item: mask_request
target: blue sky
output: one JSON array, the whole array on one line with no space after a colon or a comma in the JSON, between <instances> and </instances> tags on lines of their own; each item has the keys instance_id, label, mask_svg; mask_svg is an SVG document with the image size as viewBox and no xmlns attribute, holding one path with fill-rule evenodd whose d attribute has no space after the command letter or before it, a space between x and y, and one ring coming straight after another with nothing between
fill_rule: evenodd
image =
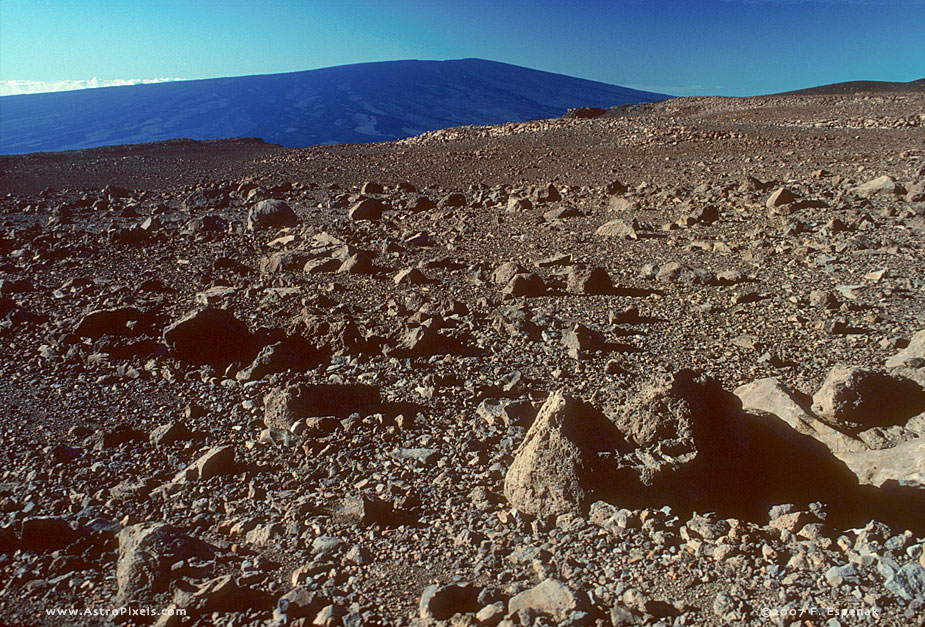
<instances>
[{"instance_id":1,"label":"blue sky","mask_svg":"<svg viewBox=\"0 0 925 627\"><path fill-rule=\"evenodd\" d=\"M95 78L97 86L116 80L213 77L295 71L356 62L412 58L435 59L478 57L674 95L754 95L854 79L909 81L925 76L925 0L631 0L591 1L409 0L405 1L311 0L0 0L0 82L24 81L78 87Z\"/></svg>"}]
</instances>

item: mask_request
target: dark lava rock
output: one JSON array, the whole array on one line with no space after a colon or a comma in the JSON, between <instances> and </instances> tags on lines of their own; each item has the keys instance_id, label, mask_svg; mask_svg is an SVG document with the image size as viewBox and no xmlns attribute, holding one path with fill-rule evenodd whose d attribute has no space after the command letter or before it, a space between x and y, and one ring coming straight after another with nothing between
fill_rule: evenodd
<instances>
[{"instance_id":1,"label":"dark lava rock","mask_svg":"<svg viewBox=\"0 0 925 627\"><path fill-rule=\"evenodd\" d=\"M473 613L480 609L478 602L479 589L468 584L460 583L455 583L442 586L434 584L427 586L422 593L419 609L420 618L425 621L448 620L456 613Z\"/></svg>"},{"instance_id":2,"label":"dark lava rock","mask_svg":"<svg viewBox=\"0 0 925 627\"><path fill-rule=\"evenodd\" d=\"M78 533L65 518L55 517L36 517L23 520L21 535L21 548L32 551L51 551L61 549L69 545L79 537Z\"/></svg>"},{"instance_id":3,"label":"dark lava rock","mask_svg":"<svg viewBox=\"0 0 925 627\"><path fill-rule=\"evenodd\" d=\"M287 429L301 418L323 416L346 417L355 412L370 413L380 406L379 388L366 385L311 384L295 383L270 391L265 400L265 423L268 428Z\"/></svg>"},{"instance_id":4,"label":"dark lava rock","mask_svg":"<svg viewBox=\"0 0 925 627\"><path fill-rule=\"evenodd\" d=\"M383 214L389 207L380 200L368 198L357 203L350 209L349 214L350 218L356 221L360 221L364 220L371 221L380 220Z\"/></svg>"},{"instance_id":5,"label":"dark lava rock","mask_svg":"<svg viewBox=\"0 0 925 627\"><path fill-rule=\"evenodd\" d=\"M259 201L250 211L248 217L248 230L255 231L264 228L295 227L299 222L298 217L288 204L283 201L274 199Z\"/></svg>"},{"instance_id":6,"label":"dark lava rock","mask_svg":"<svg viewBox=\"0 0 925 627\"><path fill-rule=\"evenodd\" d=\"M147 522L126 527L118 534L119 554L116 571L119 599L124 602L137 602L167 589L168 583L178 575L170 568L177 562L191 558L209 559L214 553L214 549L207 544L189 536L163 522Z\"/></svg>"},{"instance_id":7,"label":"dark lava rock","mask_svg":"<svg viewBox=\"0 0 925 627\"><path fill-rule=\"evenodd\" d=\"M572 267L569 271L567 279L567 291L574 294L579 294L598 295L607 294L613 291L613 284L607 272L603 268L588 266Z\"/></svg>"},{"instance_id":8,"label":"dark lava rock","mask_svg":"<svg viewBox=\"0 0 925 627\"><path fill-rule=\"evenodd\" d=\"M85 315L75 329L74 333L79 336L94 339L100 338L104 335L123 336L133 334L133 330L126 326L131 322L142 318L142 312L134 307L121 307L117 308L91 311Z\"/></svg>"},{"instance_id":9,"label":"dark lava rock","mask_svg":"<svg viewBox=\"0 0 925 627\"><path fill-rule=\"evenodd\" d=\"M256 343L245 323L239 320L230 311L214 308L207 308L191 314L167 327L164 331L164 339L170 348L172 355L182 362L194 365L211 365L222 370L229 364L235 362L250 363L256 352Z\"/></svg>"}]
</instances>

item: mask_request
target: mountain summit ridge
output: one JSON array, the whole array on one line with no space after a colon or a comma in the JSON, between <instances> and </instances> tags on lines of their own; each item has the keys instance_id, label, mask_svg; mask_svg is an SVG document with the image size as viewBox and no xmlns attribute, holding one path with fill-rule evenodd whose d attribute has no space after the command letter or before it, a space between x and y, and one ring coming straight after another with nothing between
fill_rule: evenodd
<instances>
[{"instance_id":1,"label":"mountain summit ridge","mask_svg":"<svg viewBox=\"0 0 925 627\"><path fill-rule=\"evenodd\" d=\"M0 97L0 154L66 150L187 138L203 140L250 136L287 146L389 141L452 126L526 121L563 115L568 108L588 106L605 107L661 100L669 96L488 60L471 58L445 61L400 60L353 64L294 72L110 87L86 90Z\"/></svg>"}]
</instances>

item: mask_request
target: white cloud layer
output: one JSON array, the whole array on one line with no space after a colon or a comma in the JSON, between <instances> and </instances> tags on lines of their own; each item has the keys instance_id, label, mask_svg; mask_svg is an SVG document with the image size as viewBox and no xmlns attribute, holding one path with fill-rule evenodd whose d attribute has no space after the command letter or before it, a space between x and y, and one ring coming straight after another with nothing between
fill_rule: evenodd
<instances>
[{"instance_id":1,"label":"white cloud layer","mask_svg":"<svg viewBox=\"0 0 925 627\"><path fill-rule=\"evenodd\" d=\"M105 87L168 82L187 80L182 78L125 79L106 80L95 77L88 79L50 81L14 80L0 80L0 96L66 91Z\"/></svg>"}]
</instances>

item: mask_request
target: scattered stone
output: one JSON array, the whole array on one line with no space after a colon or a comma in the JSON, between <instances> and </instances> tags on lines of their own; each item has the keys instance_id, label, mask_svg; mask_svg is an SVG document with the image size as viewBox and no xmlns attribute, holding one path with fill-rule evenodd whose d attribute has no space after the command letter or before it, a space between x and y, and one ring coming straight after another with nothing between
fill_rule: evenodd
<instances>
[{"instance_id":1,"label":"scattered stone","mask_svg":"<svg viewBox=\"0 0 925 627\"><path fill-rule=\"evenodd\" d=\"M134 307L121 307L112 309L106 309L91 311L84 316L74 330L75 335L93 339L97 339L105 335L120 336L133 335L133 330L129 327L130 323L141 319L143 315L141 311Z\"/></svg>"},{"instance_id":2,"label":"scattered stone","mask_svg":"<svg viewBox=\"0 0 925 627\"><path fill-rule=\"evenodd\" d=\"M441 586L434 584L428 586L424 589L420 600L419 609L420 618L425 621L438 620L448 620L456 613L474 613L480 609L478 603L479 589L470 585L461 583L455 583Z\"/></svg>"},{"instance_id":3,"label":"scattered stone","mask_svg":"<svg viewBox=\"0 0 925 627\"><path fill-rule=\"evenodd\" d=\"M608 482L598 452L615 449L620 437L611 423L599 412L589 405L559 393L554 393L547 399L518 449L504 480L504 495L513 507L527 514L544 516L570 512L579 513L594 500L594 496Z\"/></svg>"},{"instance_id":4,"label":"scattered stone","mask_svg":"<svg viewBox=\"0 0 925 627\"><path fill-rule=\"evenodd\" d=\"M170 525L160 522L146 522L124 528L118 533L119 553L116 571L119 598L123 602L139 603L167 589L168 584L180 574L171 569L174 564L192 558L211 559L215 550L207 544L183 533Z\"/></svg>"},{"instance_id":5,"label":"scattered stone","mask_svg":"<svg viewBox=\"0 0 925 627\"><path fill-rule=\"evenodd\" d=\"M574 294L578 294L599 295L611 293L614 289L609 275L604 268L588 266L580 266L569 269L567 280L567 291Z\"/></svg>"},{"instance_id":6,"label":"scattered stone","mask_svg":"<svg viewBox=\"0 0 925 627\"><path fill-rule=\"evenodd\" d=\"M589 328L581 324L577 324L572 328L565 332L562 337L562 345L569 349L569 354L574 358L578 358L586 353L601 350L605 347L606 343L604 335L600 332Z\"/></svg>"},{"instance_id":7,"label":"scattered stone","mask_svg":"<svg viewBox=\"0 0 925 627\"><path fill-rule=\"evenodd\" d=\"M151 443L156 446L161 446L173 444L180 441L186 441L193 438L193 434L185 424L181 421L175 420L154 429L150 434L149 439Z\"/></svg>"},{"instance_id":8,"label":"scattered stone","mask_svg":"<svg viewBox=\"0 0 925 627\"><path fill-rule=\"evenodd\" d=\"M869 197L879 195L887 195L892 196L905 194L906 190L891 177L887 175L875 178L859 186L852 188L852 192L858 196Z\"/></svg>"},{"instance_id":9,"label":"scattered stone","mask_svg":"<svg viewBox=\"0 0 925 627\"><path fill-rule=\"evenodd\" d=\"M547 289L541 277L531 272L514 275L502 290L502 294L518 297L535 297L543 295Z\"/></svg>"},{"instance_id":10,"label":"scattered stone","mask_svg":"<svg viewBox=\"0 0 925 627\"><path fill-rule=\"evenodd\" d=\"M885 364L887 368L901 367L906 366L916 368L920 368L925 367L925 329L917 332L906 347L888 359Z\"/></svg>"},{"instance_id":11,"label":"scattered stone","mask_svg":"<svg viewBox=\"0 0 925 627\"><path fill-rule=\"evenodd\" d=\"M388 524L393 520L394 514L391 504L384 502L377 498L355 493L346 497L336 511L336 517L346 522L363 525L380 524Z\"/></svg>"},{"instance_id":12,"label":"scattered stone","mask_svg":"<svg viewBox=\"0 0 925 627\"><path fill-rule=\"evenodd\" d=\"M639 237L637 232L639 228L638 224L635 219L630 222L622 219L614 219L604 224L597 229L596 234L604 236L635 240Z\"/></svg>"},{"instance_id":13,"label":"scattered stone","mask_svg":"<svg viewBox=\"0 0 925 627\"><path fill-rule=\"evenodd\" d=\"M408 268L397 273L393 278L393 282L397 285L421 285L427 283L428 281L427 277L418 268Z\"/></svg>"},{"instance_id":14,"label":"scattered stone","mask_svg":"<svg viewBox=\"0 0 925 627\"><path fill-rule=\"evenodd\" d=\"M273 228L294 227L298 225L299 221L298 217L288 204L280 200L271 199L260 201L249 210L247 227L249 231L256 231L265 228Z\"/></svg>"},{"instance_id":15,"label":"scattered stone","mask_svg":"<svg viewBox=\"0 0 925 627\"><path fill-rule=\"evenodd\" d=\"M51 551L65 548L77 539L79 535L65 518L46 516L25 519L22 524L20 545L25 550L38 552L45 551Z\"/></svg>"},{"instance_id":16,"label":"scattered stone","mask_svg":"<svg viewBox=\"0 0 925 627\"><path fill-rule=\"evenodd\" d=\"M357 203L350 209L348 214L351 219L355 221L376 221L381 219L384 212L389 209L383 202L377 199L366 198Z\"/></svg>"},{"instance_id":17,"label":"scattered stone","mask_svg":"<svg viewBox=\"0 0 925 627\"><path fill-rule=\"evenodd\" d=\"M838 365L831 370L820 388L813 397L813 411L831 424L855 432L874 426L887 426L905 423L908 418L925 411L925 390L916 382L884 373L862 369L857 367Z\"/></svg>"},{"instance_id":18,"label":"scattered stone","mask_svg":"<svg viewBox=\"0 0 925 627\"><path fill-rule=\"evenodd\" d=\"M195 479L206 480L216 476L228 474L235 474L238 470L238 465L235 456L234 446L231 445L212 447L208 452L201 456L193 466L197 472Z\"/></svg>"},{"instance_id":19,"label":"scattered stone","mask_svg":"<svg viewBox=\"0 0 925 627\"><path fill-rule=\"evenodd\" d=\"M507 206L507 212L520 213L529 211L533 209L533 204L528 198L512 196L508 199Z\"/></svg>"},{"instance_id":20,"label":"scattered stone","mask_svg":"<svg viewBox=\"0 0 925 627\"><path fill-rule=\"evenodd\" d=\"M256 343L247 326L226 309L206 308L189 315L164 329L164 339L177 359L193 365L211 365L220 370L235 362L250 363L256 354Z\"/></svg>"},{"instance_id":21,"label":"scattered stone","mask_svg":"<svg viewBox=\"0 0 925 627\"><path fill-rule=\"evenodd\" d=\"M901 567L890 579L885 582L884 586L897 597L904 599L906 601L911 601L925 597L925 568L918 564L910 563Z\"/></svg>"},{"instance_id":22,"label":"scattered stone","mask_svg":"<svg viewBox=\"0 0 925 627\"><path fill-rule=\"evenodd\" d=\"M833 566L825 572L825 578L829 585L833 587L838 587L845 584L854 585L860 585L861 581L860 576L854 564L846 564L841 566Z\"/></svg>"},{"instance_id":23,"label":"scattered stone","mask_svg":"<svg viewBox=\"0 0 925 627\"><path fill-rule=\"evenodd\" d=\"M782 187L773 193L767 200L766 205L769 209L789 204L795 201L796 197L793 192L786 188Z\"/></svg>"},{"instance_id":24,"label":"scattered stone","mask_svg":"<svg viewBox=\"0 0 925 627\"><path fill-rule=\"evenodd\" d=\"M573 590L564 583L555 579L546 579L538 585L511 598L508 604L508 610L511 615L525 610L530 610L540 613L550 615L557 621L564 621L571 617L574 612L590 610L590 604L586 595L582 592Z\"/></svg>"},{"instance_id":25,"label":"scattered stone","mask_svg":"<svg viewBox=\"0 0 925 627\"><path fill-rule=\"evenodd\" d=\"M373 386L357 384L353 385L294 383L286 386L275 388L264 398L265 412L264 422L267 427L287 430L300 419L315 416L329 416L346 417L354 412L371 413L379 408L380 401L379 390Z\"/></svg>"}]
</instances>

